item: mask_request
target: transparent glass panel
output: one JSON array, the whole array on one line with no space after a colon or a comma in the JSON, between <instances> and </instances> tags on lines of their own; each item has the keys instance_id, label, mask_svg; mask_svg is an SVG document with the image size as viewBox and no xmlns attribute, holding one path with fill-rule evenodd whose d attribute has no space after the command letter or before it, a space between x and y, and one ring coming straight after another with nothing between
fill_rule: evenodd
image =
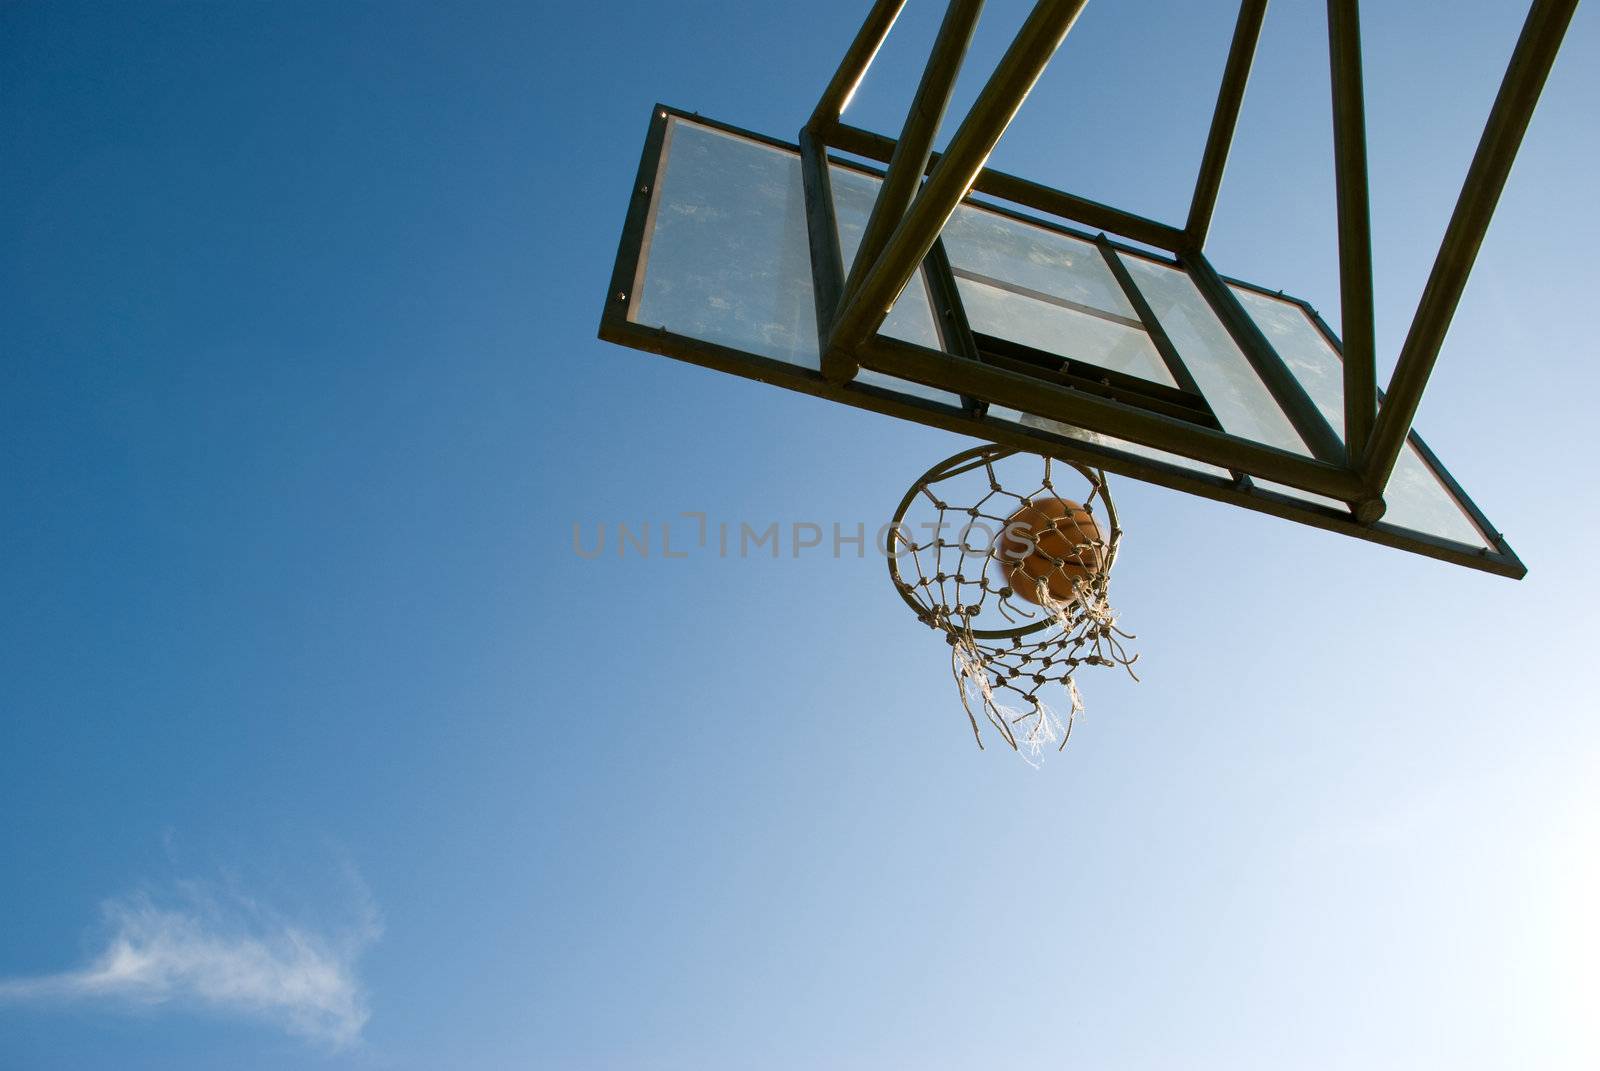
<instances>
[{"instance_id":1,"label":"transparent glass panel","mask_svg":"<svg viewBox=\"0 0 1600 1071\"><path fill-rule=\"evenodd\" d=\"M644 271L630 318L639 323L813 369L820 368L802 181L798 155L673 118L669 120L652 221L643 253Z\"/></svg>"},{"instance_id":2,"label":"transparent glass panel","mask_svg":"<svg viewBox=\"0 0 1600 1071\"><path fill-rule=\"evenodd\" d=\"M901 393L941 403L954 408L960 408L963 402L959 395L911 381L902 379L870 369L862 368L858 372L853 382L888 389Z\"/></svg>"},{"instance_id":3,"label":"transparent glass panel","mask_svg":"<svg viewBox=\"0 0 1600 1071\"><path fill-rule=\"evenodd\" d=\"M1348 507L1346 503L1287 485L1279 484L1253 477L1253 481L1257 487L1314 504L1324 506L1348 515Z\"/></svg>"},{"instance_id":4,"label":"transparent glass panel","mask_svg":"<svg viewBox=\"0 0 1600 1071\"><path fill-rule=\"evenodd\" d=\"M947 256L958 273L970 273L1125 318L1138 327L1137 314L1109 270L1099 249L1091 243L971 205L960 205L942 233Z\"/></svg>"},{"instance_id":5,"label":"transparent glass panel","mask_svg":"<svg viewBox=\"0 0 1600 1071\"><path fill-rule=\"evenodd\" d=\"M1122 259L1224 429L1231 434L1306 456L1310 453L1258 375L1187 274L1178 268L1127 254Z\"/></svg>"},{"instance_id":6,"label":"transparent glass panel","mask_svg":"<svg viewBox=\"0 0 1600 1071\"><path fill-rule=\"evenodd\" d=\"M972 330L1169 386L1176 383L1095 244L970 205L960 205L942 234Z\"/></svg>"},{"instance_id":7,"label":"transparent glass panel","mask_svg":"<svg viewBox=\"0 0 1600 1071\"><path fill-rule=\"evenodd\" d=\"M1331 347L1321 332L1297 304L1244 287L1232 286L1235 295L1306 391L1319 411L1342 440L1344 435L1343 375L1341 358Z\"/></svg>"},{"instance_id":8,"label":"transparent glass panel","mask_svg":"<svg viewBox=\"0 0 1600 1071\"><path fill-rule=\"evenodd\" d=\"M1488 547L1488 542L1409 441L1401 450L1385 491L1387 510L1382 519L1385 523L1443 537L1475 547Z\"/></svg>"},{"instance_id":9,"label":"transparent glass panel","mask_svg":"<svg viewBox=\"0 0 1600 1071\"><path fill-rule=\"evenodd\" d=\"M1187 470L1229 479L1232 475L1227 470L1143 445L1109 436L1040 416L998 406L990 406L987 411L988 417L1067 438L1109 447L1134 455L1163 462Z\"/></svg>"},{"instance_id":10,"label":"transparent glass panel","mask_svg":"<svg viewBox=\"0 0 1600 1071\"><path fill-rule=\"evenodd\" d=\"M1296 376L1330 425L1343 437L1344 429L1343 372L1341 356L1301 306L1294 302L1235 285L1235 294ZM1384 495L1388 507L1383 519L1385 523L1479 547L1488 545L1481 532L1409 441L1404 444Z\"/></svg>"},{"instance_id":11,"label":"transparent glass panel","mask_svg":"<svg viewBox=\"0 0 1600 1071\"><path fill-rule=\"evenodd\" d=\"M654 204L642 254L642 276L635 286L630 320L813 370L820 369L804 191L798 154L673 117L668 124ZM891 315L893 323L907 325L901 337L928 346L933 316L925 290L910 287ZM863 370L858 381L958 407L958 395ZM902 306L920 304L921 309L902 312Z\"/></svg>"},{"instance_id":12,"label":"transparent glass panel","mask_svg":"<svg viewBox=\"0 0 1600 1071\"><path fill-rule=\"evenodd\" d=\"M881 181L878 177L837 166L830 166L830 176L835 204L835 214L844 269L847 274L853 265L866 224L881 187ZM901 296L879 329L881 334L937 350L943 348L923 276L920 270L913 274Z\"/></svg>"},{"instance_id":13,"label":"transparent glass panel","mask_svg":"<svg viewBox=\"0 0 1600 1071\"><path fill-rule=\"evenodd\" d=\"M970 324L976 332L999 336L1031 347L1170 386L1177 385L1143 328L1038 300L967 277L958 277L957 285Z\"/></svg>"}]
</instances>

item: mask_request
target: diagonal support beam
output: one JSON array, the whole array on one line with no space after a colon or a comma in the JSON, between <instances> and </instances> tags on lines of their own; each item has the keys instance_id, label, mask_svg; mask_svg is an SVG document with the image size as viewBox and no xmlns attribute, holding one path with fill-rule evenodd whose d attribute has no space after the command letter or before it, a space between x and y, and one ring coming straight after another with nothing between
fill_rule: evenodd
<instances>
[{"instance_id":1,"label":"diagonal support beam","mask_svg":"<svg viewBox=\"0 0 1600 1071\"><path fill-rule=\"evenodd\" d=\"M883 251L863 277L859 289L844 302L823 354L822 373L832 382L848 381L859 366L854 352L878 330L892 305L981 171L986 160L1082 10L1086 0L1039 0L911 205L894 230Z\"/></svg>"},{"instance_id":2,"label":"diagonal support beam","mask_svg":"<svg viewBox=\"0 0 1600 1071\"><path fill-rule=\"evenodd\" d=\"M867 222L844 289L846 302L860 288L861 282L881 254L895 228L912 204L927 168L932 149L983 6L983 0L950 0L875 202Z\"/></svg>"},{"instance_id":3,"label":"diagonal support beam","mask_svg":"<svg viewBox=\"0 0 1600 1071\"><path fill-rule=\"evenodd\" d=\"M1410 429L1422 395L1521 142L1578 0L1534 0L1482 135L1378 415L1361 474L1371 489L1385 488Z\"/></svg>"},{"instance_id":4,"label":"diagonal support beam","mask_svg":"<svg viewBox=\"0 0 1600 1071\"><path fill-rule=\"evenodd\" d=\"M830 333L843 291L844 273L830 174L826 158L826 148L811 128L807 127L800 131L799 145L817 325L817 338L826 339Z\"/></svg>"},{"instance_id":5,"label":"diagonal support beam","mask_svg":"<svg viewBox=\"0 0 1600 1071\"><path fill-rule=\"evenodd\" d=\"M1375 325L1372 249L1358 0L1328 0L1329 47L1333 112L1343 354L1344 435L1348 464L1359 465L1370 438L1376 414Z\"/></svg>"},{"instance_id":6,"label":"diagonal support beam","mask_svg":"<svg viewBox=\"0 0 1600 1071\"><path fill-rule=\"evenodd\" d=\"M876 0L821 97L808 124L809 128L823 133L839 120L902 10L907 0Z\"/></svg>"},{"instance_id":7,"label":"diagonal support beam","mask_svg":"<svg viewBox=\"0 0 1600 1071\"><path fill-rule=\"evenodd\" d=\"M1192 252L1203 248L1214 211L1267 6L1269 0L1244 0L1241 4L1184 233L1186 247Z\"/></svg>"}]
</instances>

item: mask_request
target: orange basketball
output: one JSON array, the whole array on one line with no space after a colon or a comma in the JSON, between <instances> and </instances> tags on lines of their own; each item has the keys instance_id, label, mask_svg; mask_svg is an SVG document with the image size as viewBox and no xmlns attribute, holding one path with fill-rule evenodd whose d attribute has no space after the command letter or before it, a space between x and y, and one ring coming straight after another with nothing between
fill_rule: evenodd
<instances>
[{"instance_id":1,"label":"orange basketball","mask_svg":"<svg viewBox=\"0 0 1600 1071\"><path fill-rule=\"evenodd\" d=\"M1079 503L1052 497L1036 499L1017 510L1008 520L996 554L1008 586L1026 601L1039 604L1038 582L1042 580L1053 598L1068 603L1074 598L1074 581L1098 572L1103 564L1104 536L1092 515Z\"/></svg>"}]
</instances>

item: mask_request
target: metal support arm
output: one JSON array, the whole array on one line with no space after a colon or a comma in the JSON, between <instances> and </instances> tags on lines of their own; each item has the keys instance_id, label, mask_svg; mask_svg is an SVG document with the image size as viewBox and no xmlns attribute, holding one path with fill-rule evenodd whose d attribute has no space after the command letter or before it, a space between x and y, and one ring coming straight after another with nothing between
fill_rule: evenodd
<instances>
[{"instance_id":1,"label":"metal support arm","mask_svg":"<svg viewBox=\"0 0 1600 1071\"><path fill-rule=\"evenodd\" d=\"M877 197L866 224L843 292L846 302L858 290L867 271L877 261L896 225L900 222L916 196L966 52L983 6L983 0L951 0L914 96Z\"/></svg>"},{"instance_id":2,"label":"metal support arm","mask_svg":"<svg viewBox=\"0 0 1600 1071\"><path fill-rule=\"evenodd\" d=\"M1039 0L911 205L895 229L883 251L862 279L859 289L844 302L823 354L823 373L833 382L850 379L857 364L853 354L876 330L984 166L986 160L1081 11L1086 0Z\"/></svg>"},{"instance_id":3,"label":"metal support arm","mask_svg":"<svg viewBox=\"0 0 1600 1071\"><path fill-rule=\"evenodd\" d=\"M1367 448L1376 413L1375 333L1372 250L1358 0L1328 0L1329 45L1333 112L1343 354L1344 434L1348 464L1358 466Z\"/></svg>"},{"instance_id":4,"label":"metal support arm","mask_svg":"<svg viewBox=\"0 0 1600 1071\"><path fill-rule=\"evenodd\" d=\"M1187 250L1197 251L1203 248L1214 210L1267 6L1268 0L1244 0L1241 4L1184 233Z\"/></svg>"},{"instance_id":5,"label":"metal support arm","mask_svg":"<svg viewBox=\"0 0 1600 1071\"><path fill-rule=\"evenodd\" d=\"M1377 490L1386 486L1415 416L1423 392L1521 142L1578 0L1534 0L1476 151L1379 412L1361 474L1369 486Z\"/></svg>"},{"instance_id":6,"label":"metal support arm","mask_svg":"<svg viewBox=\"0 0 1600 1071\"><path fill-rule=\"evenodd\" d=\"M876 0L821 97L808 124L809 128L823 132L839 119L905 5L906 0Z\"/></svg>"}]
</instances>

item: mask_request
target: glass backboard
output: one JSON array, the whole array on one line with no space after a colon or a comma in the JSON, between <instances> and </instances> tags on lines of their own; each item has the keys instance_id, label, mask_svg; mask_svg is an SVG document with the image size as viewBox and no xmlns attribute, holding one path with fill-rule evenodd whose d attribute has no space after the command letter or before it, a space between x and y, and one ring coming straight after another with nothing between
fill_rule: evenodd
<instances>
[{"instance_id":1,"label":"glass backboard","mask_svg":"<svg viewBox=\"0 0 1600 1071\"><path fill-rule=\"evenodd\" d=\"M658 106L655 110L601 327L602 338L987 440L1060 456L1196 494L1505 575L1521 575L1522 564L1413 433L1383 493L1388 509L1377 523L1359 524L1329 477L1343 457L1343 377L1337 340L1308 305L1274 292L1215 276L1207 265L1187 263L995 203L969 199L957 208L924 266L900 293L850 383L829 383L821 373L813 230L803 156L797 147ZM832 158L826 165L838 254L848 272L878 192L881 177L868 165Z\"/></svg>"}]
</instances>

